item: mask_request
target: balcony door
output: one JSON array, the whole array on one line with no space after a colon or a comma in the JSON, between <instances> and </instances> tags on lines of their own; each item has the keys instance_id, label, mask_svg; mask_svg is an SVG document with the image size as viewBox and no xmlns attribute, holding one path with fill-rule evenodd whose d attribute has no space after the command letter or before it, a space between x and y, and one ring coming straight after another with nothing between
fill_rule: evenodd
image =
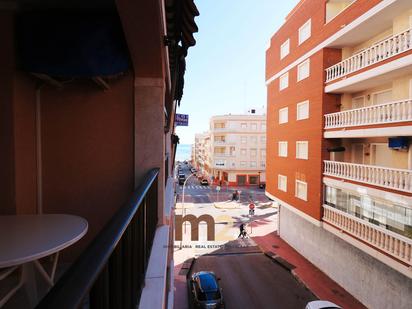
<instances>
[{"instance_id":1,"label":"balcony door","mask_svg":"<svg viewBox=\"0 0 412 309\"><path fill-rule=\"evenodd\" d=\"M389 90L386 90L378 92L372 94L372 103L373 105L377 105L387 103L392 101L392 89L387 89Z\"/></svg>"},{"instance_id":2,"label":"balcony door","mask_svg":"<svg viewBox=\"0 0 412 309\"><path fill-rule=\"evenodd\" d=\"M392 151L388 146L386 143L373 143L375 144L371 144L371 165L390 167L392 162Z\"/></svg>"},{"instance_id":3,"label":"balcony door","mask_svg":"<svg viewBox=\"0 0 412 309\"><path fill-rule=\"evenodd\" d=\"M358 96L360 97L356 97L352 99L352 109L355 109L364 107L365 103L364 100L365 102L365 97L363 96Z\"/></svg>"},{"instance_id":4,"label":"balcony door","mask_svg":"<svg viewBox=\"0 0 412 309\"><path fill-rule=\"evenodd\" d=\"M359 164L364 164L364 144L352 144L352 163Z\"/></svg>"}]
</instances>

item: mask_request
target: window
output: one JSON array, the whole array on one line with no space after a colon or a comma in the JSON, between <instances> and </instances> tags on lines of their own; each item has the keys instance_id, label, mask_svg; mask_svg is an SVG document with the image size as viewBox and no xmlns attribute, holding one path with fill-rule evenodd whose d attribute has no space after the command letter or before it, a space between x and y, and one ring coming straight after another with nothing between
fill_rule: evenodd
<instances>
[{"instance_id":1,"label":"window","mask_svg":"<svg viewBox=\"0 0 412 309\"><path fill-rule=\"evenodd\" d=\"M297 106L297 120L301 120L309 118L309 101L303 101L305 102L298 103Z\"/></svg>"},{"instance_id":2,"label":"window","mask_svg":"<svg viewBox=\"0 0 412 309\"><path fill-rule=\"evenodd\" d=\"M262 161L260 164L261 168L265 168L266 166L265 162Z\"/></svg>"},{"instance_id":3,"label":"window","mask_svg":"<svg viewBox=\"0 0 412 309\"><path fill-rule=\"evenodd\" d=\"M338 15L355 1L356 0L328 0L326 3L326 23L328 22Z\"/></svg>"},{"instance_id":4,"label":"window","mask_svg":"<svg viewBox=\"0 0 412 309\"><path fill-rule=\"evenodd\" d=\"M278 189L282 191L287 192L287 176L281 175L279 173L278 178Z\"/></svg>"},{"instance_id":5,"label":"window","mask_svg":"<svg viewBox=\"0 0 412 309\"><path fill-rule=\"evenodd\" d=\"M296 144L296 158L299 159L308 159L308 141L297 141Z\"/></svg>"},{"instance_id":6,"label":"window","mask_svg":"<svg viewBox=\"0 0 412 309\"><path fill-rule=\"evenodd\" d=\"M299 35L298 33L299 38L298 39L299 45L301 44L308 39L311 35L311 19L309 19L306 23L299 28Z\"/></svg>"},{"instance_id":7,"label":"window","mask_svg":"<svg viewBox=\"0 0 412 309\"><path fill-rule=\"evenodd\" d=\"M261 129L262 131L266 131L266 123L262 123L261 125Z\"/></svg>"},{"instance_id":8,"label":"window","mask_svg":"<svg viewBox=\"0 0 412 309\"><path fill-rule=\"evenodd\" d=\"M279 82L279 90L282 90L288 87L288 72L286 72L286 73L281 76L280 75Z\"/></svg>"},{"instance_id":9,"label":"window","mask_svg":"<svg viewBox=\"0 0 412 309\"><path fill-rule=\"evenodd\" d=\"M266 136L261 136L261 144L266 144Z\"/></svg>"},{"instance_id":10,"label":"window","mask_svg":"<svg viewBox=\"0 0 412 309\"><path fill-rule=\"evenodd\" d=\"M241 167L246 167L247 163L246 161L241 161L240 164Z\"/></svg>"},{"instance_id":11,"label":"window","mask_svg":"<svg viewBox=\"0 0 412 309\"><path fill-rule=\"evenodd\" d=\"M252 157L256 157L257 153L257 149L250 149L250 156Z\"/></svg>"},{"instance_id":12,"label":"window","mask_svg":"<svg viewBox=\"0 0 412 309\"><path fill-rule=\"evenodd\" d=\"M257 124L255 123L251 123L251 130L256 131L257 129Z\"/></svg>"},{"instance_id":13,"label":"window","mask_svg":"<svg viewBox=\"0 0 412 309\"><path fill-rule=\"evenodd\" d=\"M242 156L246 156L246 149L241 149L240 153L241 153Z\"/></svg>"},{"instance_id":14,"label":"window","mask_svg":"<svg viewBox=\"0 0 412 309\"><path fill-rule=\"evenodd\" d=\"M250 163L250 167L256 167L257 165L256 161L251 161Z\"/></svg>"},{"instance_id":15,"label":"window","mask_svg":"<svg viewBox=\"0 0 412 309\"><path fill-rule=\"evenodd\" d=\"M298 69L297 76L297 81L300 81L308 77L309 77L310 73L310 59L307 59L307 60L298 65L297 71Z\"/></svg>"},{"instance_id":16,"label":"window","mask_svg":"<svg viewBox=\"0 0 412 309\"><path fill-rule=\"evenodd\" d=\"M279 109L279 124L287 123L288 121L288 107L284 107L286 108Z\"/></svg>"},{"instance_id":17,"label":"window","mask_svg":"<svg viewBox=\"0 0 412 309\"><path fill-rule=\"evenodd\" d=\"M242 144L246 144L247 142L247 137L243 136L241 138L241 142Z\"/></svg>"},{"instance_id":18,"label":"window","mask_svg":"<svg viewBox=\"0 0 412 309\"><path fill-rule=\"evenodd\" d=\"M246 129L247 127L247 123L241 123L241 129Z\"/></svg>"},{"instance_id":19,"label":"window","mask_svg":"<svg viewBox=\"0 0 412 309\"><path fill-rule=\"evenodd\" d=\"M256 144L257 142L257 137L256 136L252 136L251 135L250 140L252 144Z\"/></svg>"},{"instance_id":20,"label":"window","mask_svg":"<svg viewBox=\"0 0 412 309\"><path fill-rule=\"evenodd\" d=\"M281 45L280 54L280 59L282 59L289 54L290 46L290 40L288 39Z\"/></svg>"},{"instance_id":21,"label":"window","mask_svg":"<svg viewBox=\"0 0 412 309\"><path fill-rule=\"evenodd\" d=\"M283 157L287 157L287 148L288 144L287 141L282 141L278 142L278 156Z\"/></svg>"},{"instance_id":22,"label":"window","mask_svg":"<svg viewBox=\"0 0 412 309\"><path fill-rule=\"evenodd\" d=\"M266 150L267 149L263 148L259 151L261 152L261 157L262 159L266 159Z\"/></svg>"},{"instance_id":23,"label":"window","mask_svg":"<svg viewBox=\"0 0 412 309\"><path fill-rule=\"evenodd\" d=\"M296 180L295 185L295 195L296 197L305 201L307 201L307 183L299 180Z\"/></svg>"}]
</instances>

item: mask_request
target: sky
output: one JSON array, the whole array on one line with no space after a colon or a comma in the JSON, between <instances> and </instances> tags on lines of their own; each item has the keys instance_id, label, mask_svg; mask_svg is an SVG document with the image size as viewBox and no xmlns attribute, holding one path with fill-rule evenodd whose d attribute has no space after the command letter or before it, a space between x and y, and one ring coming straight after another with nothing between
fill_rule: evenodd
<instances>
[{"instance_id":1,"label":"sky","mask_svg":"<svg viewBox=\"0 0 412 309\"><path fill-rule=\"evenodd\" d=\"M298 2L298 0L194 0L201 15L195 18L199 31L195 36L197 44L188 51L184 91L182 101L176 113L189 114L189 127L177 127L176 132L180 139L180 144L194 144L194 133L200 133L208 130L210 117L214 115L229 114L242 114L252 107L259 108L266 105L265 66L265 52L271 37L283 23L286 16Z\"/></svg>"}]
</instances>

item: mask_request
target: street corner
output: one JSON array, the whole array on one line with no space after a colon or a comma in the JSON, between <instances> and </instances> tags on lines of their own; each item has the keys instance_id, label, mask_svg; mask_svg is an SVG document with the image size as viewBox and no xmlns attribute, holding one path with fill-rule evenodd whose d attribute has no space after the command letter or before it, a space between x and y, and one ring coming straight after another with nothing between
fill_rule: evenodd
<instances>
[{"instance_id":1,"label":"street corner","mask_svg":"<svg viewBox=\"0 0 412 309\"><path fill-rule=\"evenodd\" d=\"M223 202L217 202L213 203L214 207L218 209L239 209L241 205L240 204L240 203L232 201L227 201Z\"/></svg>"},{"instance_id":2,"label":"street corner","mask_svg":"<svg viewBox=\"0 0 412 309\"><path fill-rule=\"evenodd\" d=\"M194 203L176 203L175 206L176 204L175 208L177 209L181 209L185 208L186 209L190 208L194 208Z\"/></svg>"}]
</instances>

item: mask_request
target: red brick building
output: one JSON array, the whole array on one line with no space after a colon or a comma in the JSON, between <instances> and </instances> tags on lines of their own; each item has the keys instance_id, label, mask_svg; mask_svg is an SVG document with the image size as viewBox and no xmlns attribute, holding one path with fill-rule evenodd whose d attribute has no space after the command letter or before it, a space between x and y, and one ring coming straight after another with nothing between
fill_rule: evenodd
<instances>
[{"instance_id":1,"label":"red brick building","mask_svg":"<svg viewBox=\"0 0 412 309\"><path fill-rule=\"evenodd\" d=\"M406 301L411 301L412 231L412 113L412 41L411 37L412 19L412 4L408 1L372 1L301 0L289 14L280 29L273 35L266 53L267 115L267 195L279 204L279 235L366 305L374 308L405 307ZM378 280L395 282L396 292L389 291L383 284L377 289ZM365 277L371 282L368 288L360 285Z\"/></svg>"}]
</instances>

